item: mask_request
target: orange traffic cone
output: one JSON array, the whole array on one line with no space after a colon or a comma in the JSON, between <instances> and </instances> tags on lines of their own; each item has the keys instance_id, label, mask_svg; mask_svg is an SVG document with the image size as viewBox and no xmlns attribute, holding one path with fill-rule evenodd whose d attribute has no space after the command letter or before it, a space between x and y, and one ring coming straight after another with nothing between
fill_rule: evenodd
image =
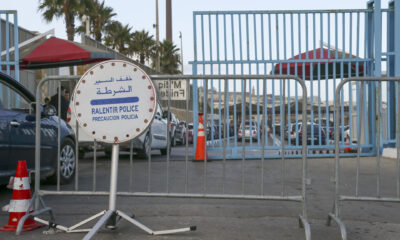
<instances>
[{"instance_id":1,"label":"orange traffic cone","mask_svg":"<svg viewBox=\"0 0 400 240\"><path fill-rule=\"evenodd\" d=\"M198 161L204 161L205 151L205 146L206 142L205 133L203 122L203 113L199 113L199 124L198 129L197 142L195 160ZM206 154L206 160L208 160L208 154Z\"/></svg>"},{"instance_id":2,"label":"orange traffic cone","mask_svg":"<svg viewBox=\"0 0 400 240\"><path fill-rule=\"evenodd\" d=\"M8 224L0 228L0 231L15 231L20 219L25 215L28 210L31 197L29 180L28 175L26 161L18 161L16 175L14 179L13 189L13 193L12 198L9 205L9 220ZM29 231L37 228L42 226L41 224L37 224L33 219L27 219L24 224L22 231Z\"/></svg>"},{"instance_id":3,"label":"orange traffic cone","mask_svg":"<svg viewBox=\"0 0 400 240\"><path fill-rule=\"evenodd\" d=\"M350 138L348 135L346 138L346 143L344 144L349 145L350 145ZM351 152L351 148L347 147L348 148L345 148L344 152L346 153L350 153Z\"/></svg>"}]
</instances>

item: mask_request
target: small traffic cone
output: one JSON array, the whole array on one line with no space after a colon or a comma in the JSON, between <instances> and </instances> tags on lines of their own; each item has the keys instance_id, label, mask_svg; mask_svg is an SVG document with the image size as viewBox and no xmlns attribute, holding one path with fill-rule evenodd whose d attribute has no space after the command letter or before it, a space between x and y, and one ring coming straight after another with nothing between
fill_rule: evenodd
<instances>
[{"instance_id":1,"label":"small traffic cone","mask_svg":"<svg viewBox=\"0 0 400 240\"><path fill-rule=\"evenodd\" d=\"M203 113L199 113L199 123L198 130L197 141L196 150L195 161L204 161L205 151L205 146L206 142L205 133L203 122ZM206 160L208 160L208 153L206 153Z\"/></svg>"},{"instance_id":2,"label":"small traffic cone","mask_svg":"<svg viewBox=\"0 0 400 240\"><path fill-rule=\"evenodd\" d=\"M344 144L349 145L350 145L350 138L348 135L346 138L346 143ZM344 152L346 153L350 153L351 152L351 148L347 147L348 148L345 148Z\"/></svg>"},{"instance_id":3,"label":"small traffic cone","mask_svg":"<svg viewBox=\"0 0 400 240\"><path fill-rule=\"evenodd\" d=\"M26 213L28 210L31 197L29 180L27 168L26 161L18 161L16 175L14 179L13 189L13 193L12 198L9 205L9 220L8 224L0 228L0 231L16 231L19 221ZM24 224L22 231L29 231L38 228L42 226L42 224L35 223L34 219L27 219Z\"/></svg>"}]
</instances>

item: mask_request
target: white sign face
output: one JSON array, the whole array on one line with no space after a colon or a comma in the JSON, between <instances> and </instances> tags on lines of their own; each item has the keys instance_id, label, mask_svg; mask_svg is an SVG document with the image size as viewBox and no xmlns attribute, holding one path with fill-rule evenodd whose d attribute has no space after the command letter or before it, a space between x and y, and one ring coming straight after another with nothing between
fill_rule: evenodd
<instances>
[{"instance_id":1,"label":"white sign face","mask_svg":"<svg viewBox=\"0 0 400 240\"><path fill-rule=\"evenodd\" d=\"M127 141L135 138L141 135L150 125L155 114L157 98L154 86L150 78L142 69L131 63L119 60L112 60L99 63L87 71L80 79L74 90L72 104L76 118L79 124L86 133L99 141L110 143L118 143Z\"/></svg>"},{"instance_id":2,"label":"white sign face","mask_svg":"<svg viewBox=\"0 0 400 240\"><path fill-rule=\"evenodd\" d=\"M186 100L187 96L186 85L186 81L184 80L171 80L171 100ZM168 100L169 85L169 81L167 80L156 80L155 83L158 93L160 100Z\"/></svg>"}]
</instances>

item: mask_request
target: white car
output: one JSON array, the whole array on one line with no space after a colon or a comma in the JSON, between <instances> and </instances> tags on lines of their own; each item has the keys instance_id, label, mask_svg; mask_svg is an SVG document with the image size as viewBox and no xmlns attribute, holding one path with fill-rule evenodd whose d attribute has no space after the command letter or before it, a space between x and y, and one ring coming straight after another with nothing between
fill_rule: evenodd
<instances>
[{"instance_id":1,"label":"white car","mask_svg":"<svg viewBox=\"0 0 400 240\"><path fill-rule=\"evenodd\" d=\"M167 155L167 119L163 117L163 111L160 105L157 103L157 108L155 116L151 126L151 148L160 150L162 155ZM148 130L136 139L132 141L125 142L120 144L120 151L129 151L132 143L133 151L137 153L140 158L147 158L150 145L149 131ZM85 133L80 126L78 127L79 153L80 157L83 157L86 151L92 151L94 144L94 138L93 138ZM76 134L76 122L75 115L72 109L74 108L68 108L67 121ZM107 144L99 142L97 142L97 150L104 150L107 156L111 156L111 144Z\"/></svg>"}]
</instances>

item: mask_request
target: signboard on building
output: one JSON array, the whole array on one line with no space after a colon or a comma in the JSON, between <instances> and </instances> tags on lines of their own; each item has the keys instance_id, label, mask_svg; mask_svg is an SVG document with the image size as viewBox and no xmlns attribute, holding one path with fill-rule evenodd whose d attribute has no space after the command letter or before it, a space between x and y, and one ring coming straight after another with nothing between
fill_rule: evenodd
<instances>
[{"instance_id":1,"label":"signboard on building","mask_svg":"<svg viewBox=\"0 0 400 240\"><path fill-rule=\"evenodd\" d=\"M184 80L171 80L171 100L186 100L188 94L186 90L187 85L185 84L188 83ZM169 81L167 80L157 80L155 81L154 81L158 92L158 96L160 100L168 100L169 86Z\"/></svg>"},{"instance_id":2,"label":"signboard on building","mask_svg":"<svg viewBox=\"0 0 400 240\"><path fill-rule=\"evenodd\" d=\"M141 135L148 128L152 121L155 113L157 102L155 88L150 78L142 69L131 63L119 60L112 60L100 63L89 69L81 78L76 86L73 96L72 104L78 123L87 134L100 141L110 143L115 143L124 142L135 138Z\"/></svg>"}]
</instances>

